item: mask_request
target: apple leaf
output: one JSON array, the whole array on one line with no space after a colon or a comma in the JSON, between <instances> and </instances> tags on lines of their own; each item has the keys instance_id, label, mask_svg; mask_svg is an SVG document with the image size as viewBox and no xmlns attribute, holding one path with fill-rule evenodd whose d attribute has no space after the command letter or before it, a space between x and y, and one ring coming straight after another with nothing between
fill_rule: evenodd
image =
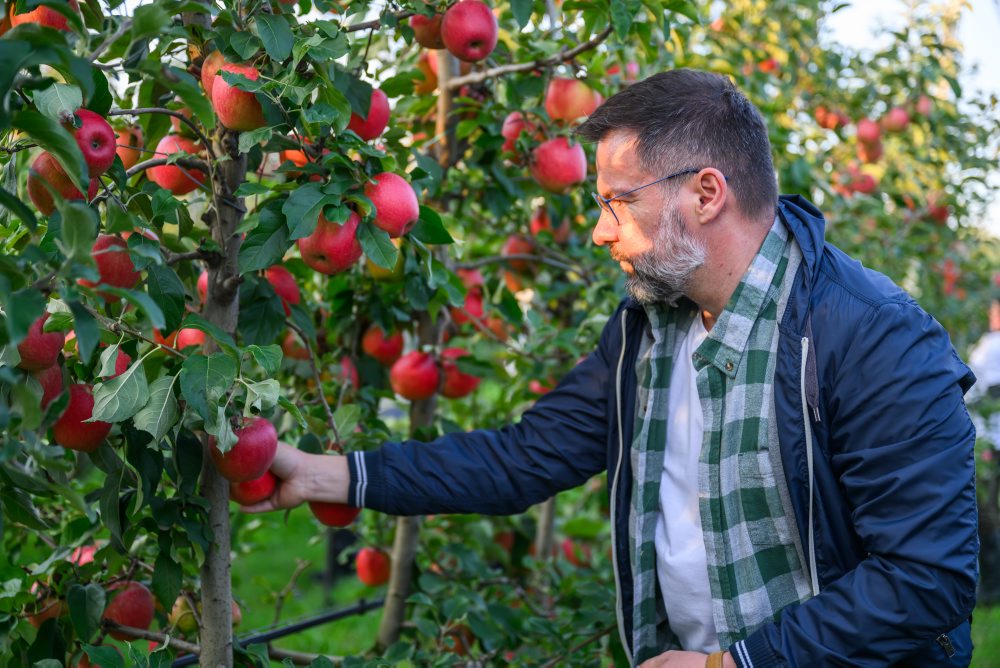
<instances>
[{"instance_id":1,"label":"apple leaf","mask_svg":"<svg viewBox=\"0 0 1000 668\"><path fill-rule=\"evenodd\" d=\"M305 429L309 426L305 420L298 406L282 395L278 400L279 405L283 407L297 422L300 428Z\"/></svg>"},{"instance_id":2,"label":"apple leaf","mask_svg":"<svg viewBox=\"0 0 1000 668\"><path fill-rule=\"evenodd\" d=\"M218 74L228 84L240 90L251 92L257 92L263 90L266 86L268 82L263 79L252 80L242 74L224 70L220 70Z\"/></svg>"},{"instance_id":3,"label":"apple leaf","mask_svg":"<svg viewBox=\"0 0 1000 668\"><path fill-rule=\"evenodd\" d=\"M21 490L10 486L0 486L0 503L2 501L3 513L7 520L15 524L21 524L28 528L47 532L50 528L34 505L30 496Z\"/></svg>"},{"instance_id":4,"label":"apple leaf","mask_svg":"<svg viewBox=\"0 0 1000 668\"><path fill-rule=\"evenodd\" d=\"M36 289L28 287L9 295L4 302L5 320L9 339L11 343L17 343L26 337L30 327L37 318L43 314L46 302L45 297Z\"/></svg>"},{"instance_id":5,"label":"apple leaf","mask_svg":"<svg viewBox=\"0 0 1000 668\"><path fill-rule=\"evenodd\" d=\"M171 556L168 551L161 548L154 564L154 570L151 583L151 588L156 597L165 609L170 609L182 588L182 568Z\"/></svg>"},{"instance_id":6,"label":"apple leaf","mask_svg":"<svg viewBox=\"0 0 1000 668\"><path fill-rule=\"evenodd\" d=\"M111 544L122 553L129 551L122 541L122 522L120 497L122 480L121 469L123 465L119 460L116 465L119 467L117 472L109 472L105 479L105 485L100 494L99 503L101 519L109 532L111 537ZM91 453L92 461L100 456L98 452ZM102 450L108 446L102 446Z\"/></svg>"},{"instance_id":7,"label":"apple leaf","mask_svg":"<svg viewBox=\"0 0 1000 668\"><path fill-rule=\"evenodd\" d=\"M240 153L248 153L251 149L260 144L269 140L272 136L273 132L271 127L265 127L254 130L240 133L238 143L238 149Z\"/></svg>"},{"instance_id":8,"label":"apple leaf","mask_svg":"<svg viewBox=\"0 0 1000 668\"><path fill-rule=\"evenodd\" d=\"M102 645L96 646L84 644L83 649L87 655L92 665L110 668L124 668L124 659L118 650L112 646Z\"/></svg>"},{"instance_id":9,"label":"apple leaf","mask_svg":"<svg viewBox=\"0 0 1000 668\"><path fill-rule=\"evenodd\" d=\"M67 597L70 618L79 638L85 642L89 639L99 630L106 599L104 589L99 585L91 583L86 585L75 584L70 587Z\"/></svg>"},{"instance_id":10,"label":"apple leaf","mask_svg":"<svg viewBox=\"0 0 1000 668\"><path fill-rule=\"evenodd\" d=\"M214 130L216 117L209 98L205 95L199 83L191 74L184 70L176 67L170 67L169 71L172 79L171 88L191 111L193 116L198 123L202 124L206 131Z\"/></svg>"},{"instance_id":11,"label":"apple leaf","mask_svg":"<svg viewBox=\"0 0 1000 668\"><path fill-rule=\"evenodd\" d=\"M0 206L4 207L24 222L30 231L34 232L37 228L37 219L32 210L28 207L19 199L4 188L0 188ZM15 161L12 160L8 165L14 165Z\"/></svg>"},{"instance_id":12,"label":"apple leaf","mask_svg":"<svg viewBox=\"0 0 1000 668\"><path fill-rule=\"evenodd\" d=\"M251 344L246 349L261 367L267 375L272 375L276 373L280 367L281 361L283 356L281 347L275 344L260 346Z\"/></svg>"},{"instance_id":13,"label":"apple leaf","mask_svg":"<svg viewBox=\"0 0 1000 668\"><path fill-rule=\"evenodd\" d=\"M244 416L251 417L253 414L252 407L258 411L266 411L273 407L277 404L280 387L277 380L273 379L268 379L262 381L251 383L246 386L247 394L244 411Z\"/></svg>"},{"instance_id":14,"label":"apple leaf","mask_svg":"<svg viewBox=\"0 0 1000 668\"><path fill-rule=\"evenodd\" d=\"M115 369L119 348L118 343L105 348L100 355L98 365L98 377L108 377L115 374Z\"/></svg>"},{"instance_id":15,"label":"apple leaf","mask_svg":"<svg viewBox=\"0 0 1000 668\"><path fill-rule=\"evenodd\" d=\"M205 421L205 431L216 438L216 446L220 452L225 453L229 451L238 441L229 421L226 417L225 407L220 405L217 408L214 419Z\"/></svg>"},{"instance_id":16,"label":"apple leaf","mask_svg":"<svg viewBox=\"0 0 1000 668\"><path fill-rule=\"evenodd\" d=\"M177 330L185 314L185 289L183 284L172 267L165 265L161 266L153 265L147 268L147 290L150 297L162 310L164 318L164 324L163 331L170 332ZM142 235L134 234L130 239L137 237Z\"/></svg>"},{"instance_id":17,"label":"apple leaf","mask_svg":"<svg viewBox=\"0 0 1000 668\"><path fill-rule=\"evenodd\" d=\"M260 38L265 50L272 59L281 62L290 56L294 42L294 36L287 21L280 15L257 13L255 17L255 25L257 33Z\"/></svg>"},{"instance_id":18,"label":"apple leaf","mask_svg":"<svg viewBox=\"0 0 1000 668\"><path fill-rule=\"evenodd\" d=\"M429 207L421 205L420 210L419 219L417 223L410 232L417 239L425 243L442 245L443 244L453 244L454 240L444 226L440 215L433 209Z\"/></svg>"},{"instance_id":19,"label":"apple leaf","mask_svg":"<svg viewBox=\"0 0 1000 668\"><path fill-rule=\"evenodd\" d=\"M150 395L149 400L146 404L134 417L134 423L136 428L152 435L158 443L176 423L179 415L178 404L173 392L173 385L178 376L168 376L156 379L150 386L149 391Z\"/></svg>"},{"instance_id":20,"label":"apple leaf","mask_svg":"<svg viewBox=\"0 0 1000 668\"><path fill-rule=\"evenodd\" d=\"M11 390L14 408L20 416L23 429L36 430L41 423L42 417L41 403L42 392L40 383L29 375L25 382L14 385Z\"/></svg>"},{"instance_id":21,"label":"apple leaf","mask_svg":"<svg viewBox=\"0 0 1000 668\"><path fill-rule=\"evenodd\" d=\"M346 439L354 430L359 423L362 417L361 409L359 405L355 404L343 404L334 413L334 422L337 428L337 431L342 439Z\"/></svg>"},{"instance_id":22,"label":"apple leaf","mask_svg":"<svg viewBox=\"0 0 1000 668\"><path fill-rule=\"evenodd\" d=\"M99 420L114 423L123 421L135 415L149 400L149 388L142 361L136 361L120 375L105 382L95 385L93 392L94 402L93 413L88 422Z\"/></svg>"},{"instance_id":23,"label":"apple leaf","mask_svg":"<svg viewBox=\"0 0 1000 668\"><path fill-rule=\"evenodd\" d=\"M234 363L238 360L240 355L234 339L226 332L219 327L205 320L201 315L194 313L189 313L183 323L183 328L192 328L200 330L211 336L223 351L233 359Z\"/></svg>"},{"instance_id":24,"label":"apple leaf","mask_svg":"<svg viewBox=\"0 0 1000 668\"><path fill-rule=\"evenodd\" d=\"M99 331L95 318L87 308L80 302L75 300L68 303L74 319L74 330L78 347L80 360L84 363L88 363L93 352L96 348L99 341Z\"/></svg>"},{"instance_id":25,"label":"apple leaf","mask_svg":"<svg viewBox=\"0 0 1000 668\"><path fill-rule=\"evenodd\" d=\"M262 345L271 344L285 327L285 314L281 299L277 295L269 282L265 280L258 280L256 276L248 275L240 286L239 294L240 306L238 324L239 331L244 341Z\"/></svg>"},{"instance_id":26,"label":"apple leaf","mask_svg":"<svg viewBox=\"0 0 1000 668\"><path fill-rule=\"evenodd\" d=\"M138 5L134 10L131 34L131 38L133 42L160 35L171 22L171 16L162 5L155 4Z\"/></svg>"},{"instance_id":27,"label":"apple leaf","mask_svg":"<svg viewBox=\"0 0 1000 668\"><path fill-rule=\"evenodd\" d=\"M511 7L512 13L520 28L524 28L530 20L534 3L533 0L511 0Z\"/></svg>"},{"instance_id":28,"label":"apple leaf","mask_svg":"<svg viewBox=\"0 0 1000 668\"><path fill-rule=\"evenodd\" d=\"M260 212L257 226L249 232L239 251L239 272L243 274L264 269L280 261L291 245L286 219L282 214L281 201L268 203Z\"/></svg>"},{"instance_id":29,"label":"apple leaf","mask_svg":"<svg viewBox=\"0 0 1000 668\"><path fill-rule=\"evenodd\" d=\"M91 263L92 247L97 237L99 226L99 220L94 210L82 203L73 201L68 202L63 201L58 208L61 224L61 239L64 251L68 259Z\"/></svg>"},{"instance_id":30,"label":"apple leaf","mask_svg":"<svg viewBox=\"0 0 1000 668\"><path fill-rule=\"evenodd\" d=\"M217 408L235 380L237 373L236 361L226 353L215 353L208 356L201 354L193 354L184 361L179 377L182 396L203 420L214 423L217 418Z\"/></svg>"},{"instance_id":31,"label":"apple leaf","mask_svg":"<svg viewBox=\"0 0 1000 668\"><path fill-rule=\"evenodd\" d=\"M635 15L641 7L641 0L611 0L611 16L612 22L615 32L619 39L624 41L627 37Z\"/></svg>"},{"instance_id":32,"label":"apple leaf","mask_svg":"<svg viewBox=\"0 0 1000 668\"><path fill-rule=\"evenodd\" d=\"M149 295L144 292L104 285L103 283L96 288L100 291L105 292L122 297L141 310L145 312L154 328L158 329L162 331L165 329L165 320L163 312L158 305Z\"/></svg>"},{"instance_id":33,"label":"apple leaf","mask_svg":"<svg viewBox=\"0 0 1000 668\"><path fill-rule=\"evenodd\" d=\"M14 128L23 131L41 147L53 154L72 181L81 192L86 193L89 185L89 171L83 155L74 137L59 123L33 110L22 110L15 115L11 123Z\"/></svg>"},{"instance_id":34,"label":"apple leaf","mask_svg":"<svg viewBox=\"0 0 1000 668\"><path fill-rule=\"evenodd\" d=\"M83 96L79 86L57 82L44 89L35 92L32 99L38 111L46 117L58 123L80 108L83 103Z\"/></svg>"},{"instance_id":35,"label":"apple leaf","mask_svg":"<svg viewBox=\"0 0 1000 668\"><path fill-rule=\"evenodd\" d=\"M320 214L326 204L334 204L339 202L339 197L325 194L321 191L321 184L315 183L308 183L294 190L282 206L282 212L287 219L290 232L289 239L294 240L308 236L315 230Z\"/></svg>"},{"instance_id":36,"label":"apple leaf","mask_svg":"<svg viewBox=\"0 0 1000 668\"><path fill-rule=\"evenodd\" d=\"M230 46L245 60L249 60L261 47L261 43L260 39L251 33L244 31L235 31L230 38Z\"/></svg>"},{"instance_id":37,"label":"apple leaf","mask_svg":"<svg viewBox=\"0 0 1000 668\"><path fill-rule=\"evenodd\" d=\"M360 224L357 231L357 237L366 256L378 266L389 270L393 269L397 260L399 251L391 241L388 233L368 222Z\"/></svg>"}]
</instances>

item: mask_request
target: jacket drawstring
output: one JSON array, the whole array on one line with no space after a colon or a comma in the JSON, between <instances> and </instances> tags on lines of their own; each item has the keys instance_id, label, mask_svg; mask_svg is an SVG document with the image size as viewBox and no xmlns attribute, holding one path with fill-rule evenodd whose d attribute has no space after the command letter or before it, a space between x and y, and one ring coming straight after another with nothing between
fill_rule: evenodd
<instances>
[{"instance_id":1,"label":"jacket drawstring","mask_svg":"<svg viewBox=\"0 0 1000 668\"><path fill-rule=\"evenodd\" d=\"M622 345L616 373L616 403L618 427L619 455L612 483L610 505L610 514L612 537L612 544L617 547L616 528L616 511L617 489L624 451L624 441L622 419L622 370L626 349L626 326L627 310L623 308L621 321ZM612 563L614 572L616 588L616 615L619 634L623 649L631 666L633 662L632 653L625 634L624 615L622 605L621 581L619 571L617 555L613 555Z\"/></svg>"},{"instance_id":2,"label":"jacket drawstring","mask_svg":"<svg viewBox=\"0 0 1000 668\"><path fill-rule=\"evenodd\" d=\"M800 370L800 381L801 399L806 445L809 495L808 508L808 547L809 571L813 596L817 596L820 592L816 561L816 555L814 529L814 511L813 507L814 485L813 433L809 413L809 405L807 397L807 368L809 356L809 337L801 337L801 344L802 348ZM815 408L818 417L818 404Z\"/></svg>"}]
</instances>

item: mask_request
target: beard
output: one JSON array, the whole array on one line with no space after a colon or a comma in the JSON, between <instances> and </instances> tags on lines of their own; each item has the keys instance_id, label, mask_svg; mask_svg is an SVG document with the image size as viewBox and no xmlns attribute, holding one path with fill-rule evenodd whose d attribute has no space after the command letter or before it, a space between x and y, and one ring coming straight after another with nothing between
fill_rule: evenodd
<instances>
[{"instance_id":1,"label":"beard","mask_svg":"<svg viewBox=\"0 0 1000 668\"><path fill-rule=\"evenodd\" d=\"M680 213L672 208L668 208L661 217L651 249L631 258L618 256L612 246L611 252L612 258L619 261L626 260L632 265L633 271L627 278L625 288L629 295L640 303L647 304L662 302L674 307L689 287L694 271L705 263L706 246L687 231Z\"/></svg>"}]
</instances>

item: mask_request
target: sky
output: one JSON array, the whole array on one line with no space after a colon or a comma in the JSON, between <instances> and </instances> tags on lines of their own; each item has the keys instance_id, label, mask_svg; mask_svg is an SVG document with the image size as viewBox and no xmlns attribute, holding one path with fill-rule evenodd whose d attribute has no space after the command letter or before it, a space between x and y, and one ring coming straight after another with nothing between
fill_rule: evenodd
<instances>
[{"instance_id":1,"label":"sky","mask_svg":"<svg viewBox=\"0 0 1000 668\"><path fill-rule=\"evenodd\" d=\"M970 0L971 10L965 10L959 26L959 38L963 46L965 71L960 79L964 89L991 92L1000 97L1000 60L997 43L1000 38L1000 0ZM827 21L826 26L832 40L859 49L870 49L879 42L873 38L881 26L895 27L902 24L907 3L900 0L866 0L856 2L832 15ZM995 236L1000 237L1000 196L998 196L987 211L985 220L978 222ZM1000 164L993 174L993 181L1000 186ZM973 72L972 65L978 66L977 71ZM868 29L858 29L864 25Z\"/></svg>"}]
</instances>

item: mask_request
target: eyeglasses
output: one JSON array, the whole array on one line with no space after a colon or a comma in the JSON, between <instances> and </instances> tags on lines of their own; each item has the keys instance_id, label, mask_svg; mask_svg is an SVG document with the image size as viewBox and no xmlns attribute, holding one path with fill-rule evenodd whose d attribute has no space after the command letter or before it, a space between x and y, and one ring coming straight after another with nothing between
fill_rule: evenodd
<instances>
[{"instance_id":1,"label":"eyeglasses","mask_svg":"<svg viewBox=\"0 0 1000 668\"><path fill-rule=\"evenodd\" d=\"M620 194L613 196L609 198L605 198L596 192L592 193L593 198L600 208L611 213L615 220L617 225L622 225L611 205L611 202L642 189L668 180L679 176L696 173L701 169L687 169L682 171L675 173Z\"/></svg>"}]
</instances>

